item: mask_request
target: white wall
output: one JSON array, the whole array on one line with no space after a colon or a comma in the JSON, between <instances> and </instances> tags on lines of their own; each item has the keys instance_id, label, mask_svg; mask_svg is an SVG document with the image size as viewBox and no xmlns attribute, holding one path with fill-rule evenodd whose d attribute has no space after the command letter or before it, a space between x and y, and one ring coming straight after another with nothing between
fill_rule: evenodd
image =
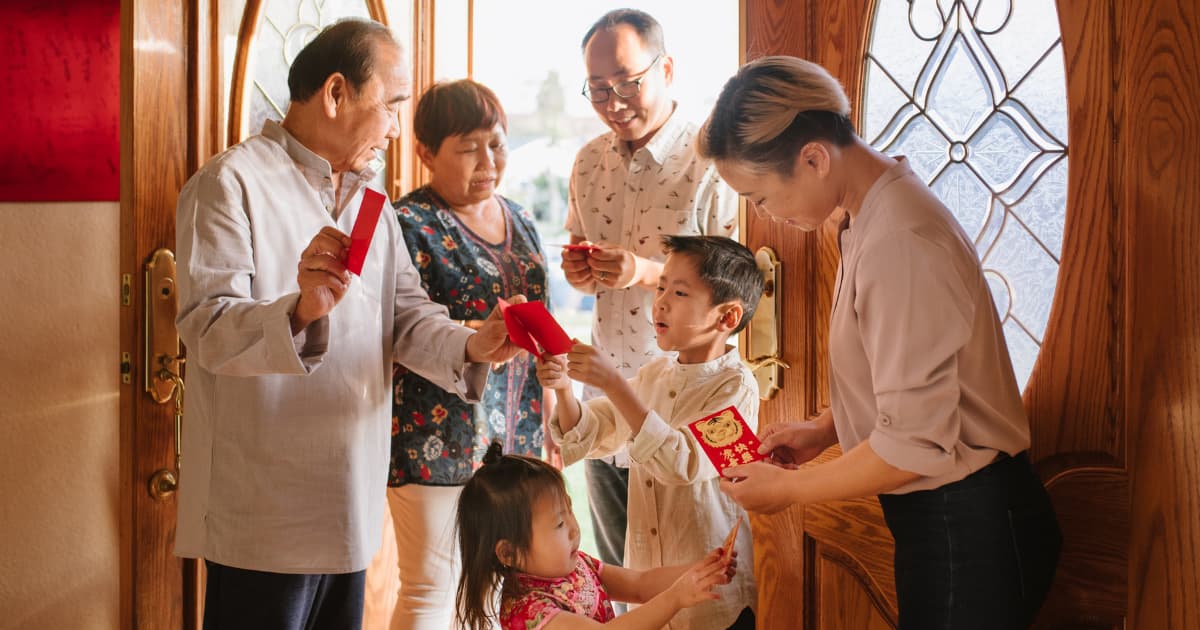
<instances>
[{"instance_id":1,"label":"white wall","mask_svg":"<svg viewBox=\"0 0 1200 630\"><path fill-rule=\"evenodd\" d=\"M116 628L119 623L119 327L119 204L115 202L76 203L0 203L0 449L0 629L83 629Z\"/></svg>"}]
</instances>

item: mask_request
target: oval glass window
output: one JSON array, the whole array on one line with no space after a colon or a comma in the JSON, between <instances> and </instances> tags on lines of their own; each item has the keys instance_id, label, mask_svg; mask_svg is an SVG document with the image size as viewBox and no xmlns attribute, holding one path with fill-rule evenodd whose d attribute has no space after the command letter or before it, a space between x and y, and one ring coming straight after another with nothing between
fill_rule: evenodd
<instances>
[{"instance_id":1,"label":"oval glass window","mask_svg":"<svg viewBox=\"0 0 1200 630\"><path fill-rule=\"evenodd\" d=\"M1002 321L1018 384L1024 390L1040 350L1055 290L1061 255L1067 200L1067 108L1063 52L1055 2L1047 0L878 0L866 61L862 135L870 144L890 155L907 155L914 171L925 180L952 211L975 244Z\"/></svg>"}]
</instances>

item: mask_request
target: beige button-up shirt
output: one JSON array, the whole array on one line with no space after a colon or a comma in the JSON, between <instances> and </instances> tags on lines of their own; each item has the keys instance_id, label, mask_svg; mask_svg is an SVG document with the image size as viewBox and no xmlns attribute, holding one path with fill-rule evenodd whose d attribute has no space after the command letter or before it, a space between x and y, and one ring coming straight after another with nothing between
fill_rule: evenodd
<instances>
[{"instance_id":1,"label":"beige button-up shirt","mask_svg":"<svg viewBox=\"0 0 1200 630\"><path fill-rule=\"evenodd\" d=\"M180 193L177 212L179 333L188 350L176 553L241 568L284 573L339 573L363 570L380 543L390 445L390 386L393 361L470 400L477 400L486 382L488 365L464 364L466 339L473 333L449 320L445 308L427 299L392 214L382 212L362 272L333 311L293 338L289 319L298 299L297 266L303 248L326 225L350 234L370 172L344 174L342 203L336 207L330 165L272 121L258 134L213 158L191 178Z\"/></svg>"},{"instance_id":2,"label":"beige button-up shirt","mask_svg":"<svg viewBox=\"0 0 1200 630\"><path fill-rule=\"evenodd\" d=\"M724 355L706 363L682 365L672 356L658 357L642 368L630 382L639 399L651 409L636 437L606 396L584 402L580 422L564 435L556 415L550 422L551 435L561 444L564 463L570 465L582 459L604 457L627 447L631 459L625 560L627 567L640 570L694 562L719 545L745 511L719 490L719 474L687 428L687 424L734 404L752 429L757 431L758 385L749 369L742 363L736 349L729 349ZM680 611L668 626L674 630L725 630L745 607L756 607L752 544L747 520L739 532L735 548L739 554L737 574L731 584L717 588L721 599Z\"/></svg>"},{"instance_id":3,"label":"beige button-up shirt","mask_svg":"<svg viewBox=\"0 0 1200 630\"><path fill-rule=\"evenodd\" d=\"M719 177L711 161L698 157L693 148L697 128L674 113L645 146L631 153L627 144L610 131L590 141L579 152L570 177L566 228L571 234L594 242L603 240L620 246L641 257L661 262L664 258L661 235L716 235L736 237L737 229L738 197ZM638 286L616 291L601 287L597 290L591 344L606 352L625 378L632 378L644 364L663 353L657 346L651 315L654 293ZM602 394L591 388L585 388L585 399Z\"/></svg>"},{"instance_id":4,"label":"beige button-up shirt","mask_svg":"<svg viewBox=\"0 0 1200 630\"><path fill-rule=\"evenodd\" d=\"M847 451L865 440L890 465L924 476L894 491L900 493L939 487L961 479L992 462L1000 451L1013 455L1029 447L1030 433L1001 325L974 246L951 213L901 158L875 182L864 198L860 212L853 222L844 221L839 236L842 253L829 332L832 410L841 448Z\"/></svg>"}]
</instances>

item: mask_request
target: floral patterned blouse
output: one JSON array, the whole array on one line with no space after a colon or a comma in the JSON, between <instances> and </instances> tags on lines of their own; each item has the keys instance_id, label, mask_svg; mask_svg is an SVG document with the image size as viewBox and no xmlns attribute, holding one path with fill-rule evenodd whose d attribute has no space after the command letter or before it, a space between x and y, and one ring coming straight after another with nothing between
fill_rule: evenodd
<instances>
[{"instance_id":1,"label":"floral patterned blouse","mask_svg":"<svg viewBox=\"0 0 1200 630\"><path fill-rule=\"evenodd\" d=\"M517 574L517 597L502 597L500 620L502 630L539 630L558 614L565 611L603 623L610 621L615 617L611 601L602 584L600 575L603 565L599 560L580 552L577 557L575 570L566 577L550 579L524 574Z\"/></svg>"},{"instance_id":2,"label":"floral patterned blouse","mask_svg":"<svg viewBox=\"0 0 1200 630\"><path fill-rule=\"evenodd\" d=\"M541 416L543 391L537 380L534 359L523 352L518 357L491 372L481 403L469 404L407 369L397 366L394 377L391 459L388 486L396 487L411 483L439 486L464 485L494 438L503 442L505 454L541 455L543 433ZM443 200L427 186L413 191L393 204L410 254L430 299L447 307L452 320L484 320L501 297L517 294L548 303L546 260L531 217L517 204L498 196L506 223L504 242L488 243L462 223Z\"/></svg>"}]
</instances>

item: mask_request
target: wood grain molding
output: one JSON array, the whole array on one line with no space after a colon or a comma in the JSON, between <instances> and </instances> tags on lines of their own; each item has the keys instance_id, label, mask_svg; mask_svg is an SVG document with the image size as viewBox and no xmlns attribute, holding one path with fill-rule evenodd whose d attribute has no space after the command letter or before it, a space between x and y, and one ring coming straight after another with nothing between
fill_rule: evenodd
<instances>
[{"instance_id":1,"label":"wood grain molding","mask_svg":"<svg viewBox=\"0 0 1200 630\"><path fill-rule=\"evenodd\" d=\"M248 89L248 64L253 42L257 34L263 8L262 0L246 0L246 3L238 34L229 89L230 99L228 115L227 146L232 146L242 140L245 131L243 127L244 110L248 103L246 96Z\"/></svg>"},{"instance_id":2,"label":"wood grain molding","mask_svg":"<svg viewBox=\"0 0 1200 630\"><path fill-rule=\"evenodd\" d=\"M1118 105L1118 137L1112 151L1120 162L1114 179L1122 231L1131 236L1125 240L1127 297L1124 417L1129 418L1130 511L1131 515L1128 616L1132 628L1200 629L1200 340L1200 217L1195 210L1200 206L1200 131L1200 37L1200 2L1173 0L1115 2L1115 23L1120 42L1114 94Z\"/></svg>"},{"instance_id":3,"label":"wood grain molding","mask_svg":"<svg viewBox=\"0 0 1200 630\"><path fill-rule=\"evenodd\" d=\"M174 247L174 210L180 188L186 179L188 156L188 70L185 4L127 0L121 1L121 272L131 274L133 302L121 310L120 347L133 357L132 383L141 383L143 342L138 323L143 320L143 263L146 255L160 247ZM139 387L126 385L121 389L121 567L120 620L125 628L183 628L182 561L173 555L175 500L156 502L148 493L146 483L158 468L173 468L173 415L170 406L151 403Z\"/></svg>"}]
</instances>

